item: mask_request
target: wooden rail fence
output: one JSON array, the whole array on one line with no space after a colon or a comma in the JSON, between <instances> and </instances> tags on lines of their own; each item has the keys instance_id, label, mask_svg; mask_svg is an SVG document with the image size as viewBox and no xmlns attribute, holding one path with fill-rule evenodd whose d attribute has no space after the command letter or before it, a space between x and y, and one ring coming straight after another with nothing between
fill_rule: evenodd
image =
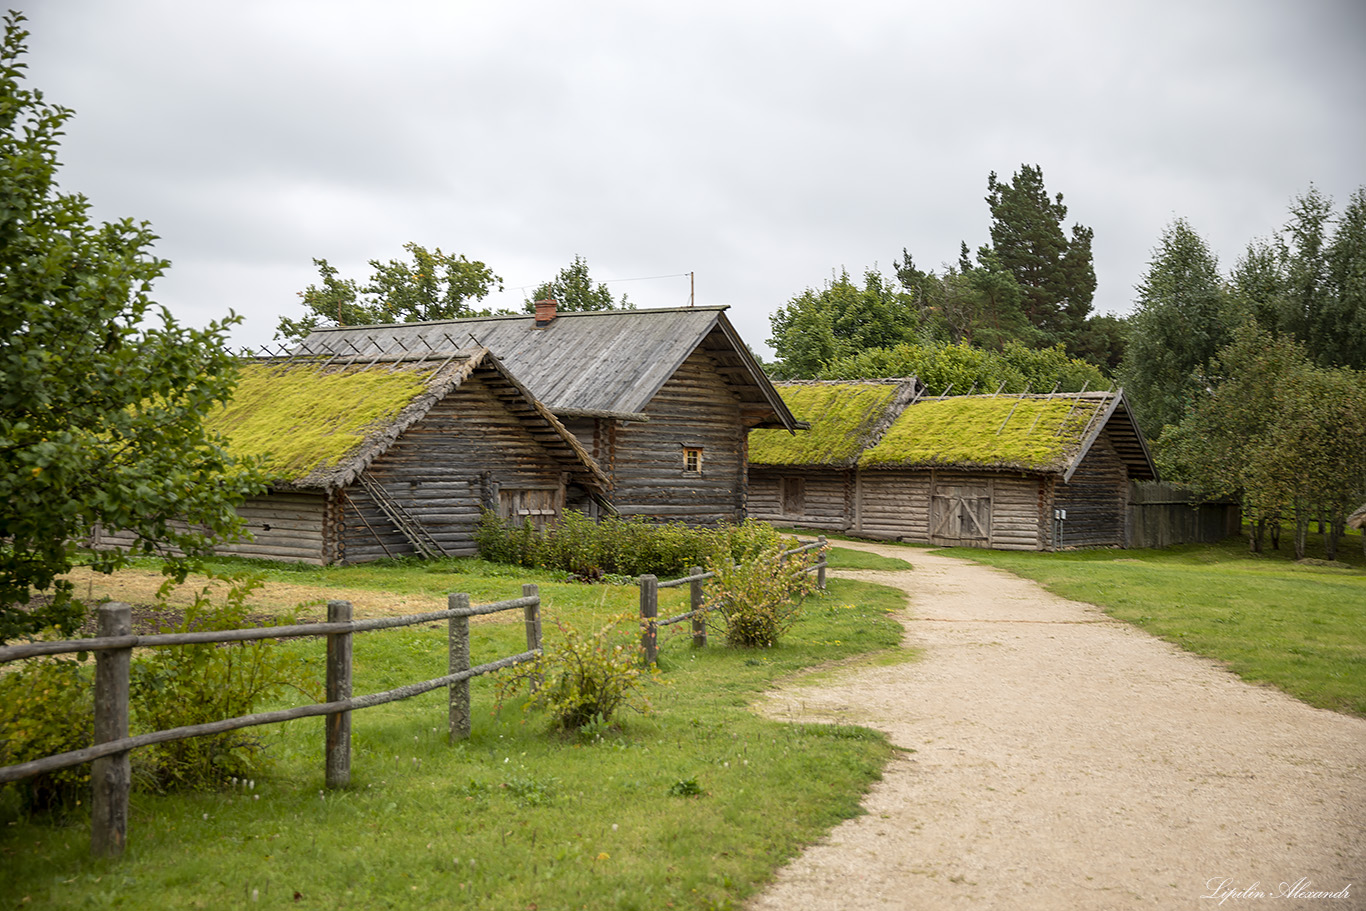
<instances>
[{"instance_id":1,"label":"wooden rail fence","mask_svg":"<svg viewBox=\"0 0 1366 911\"><path fill-rule=\"evenodd\" d=\"M660 582L655 575L647 574L638 577L641 632L641 640L645 664L653 664L658 658L658 629L688 620L692 620L692 638L694 647L701 647L707 644L703 588L704 581L715 576L715 572L703 572L701 567L690 567L688 576ZM663 619L658 618L658 590L681 586L690 585L690 611ZM812 550L820 550L819 561L806 571L817 573L819 590L825 590L827 563L825 552L828 542L823 534L814 541L782 552L780 558Z\"/></svg>"},{"instance_id":2,"label":"wooden rail fence","mask_svg":"<svg viewBox=\"0 0 1366 911\"><path fill-rule=\"evenodd\" d=\"M131 779L129 751L150 745L320 715L325 715L325 777L327 788L346 787L350 781L351 712L419 695L444 686L449 688L448 735L452 743L470 735L469 679L539 657L542 646L539 590L535 584L525 584L521 598L472 607L466 594L450 594L446 610L399 617L354 621L349 601L329 601L327 622L274 627L140 636L132 634L130 606L111 602L98 607L98 638L0 647L0 663L45 655L92 652L96 653L94 746L0 768L0 784L92 761L92 853L98 856L119 856L125 848ZM307 637L327 636L326 702L138 735L129 737L129 678L133 648ZM356 633L428 623L444 619L448 620L449 674L358 698L352 696L352 636ZM470 666L469 617L521 608L524 612L527 651L474 667Z\"/></svg>"}]
</instances>

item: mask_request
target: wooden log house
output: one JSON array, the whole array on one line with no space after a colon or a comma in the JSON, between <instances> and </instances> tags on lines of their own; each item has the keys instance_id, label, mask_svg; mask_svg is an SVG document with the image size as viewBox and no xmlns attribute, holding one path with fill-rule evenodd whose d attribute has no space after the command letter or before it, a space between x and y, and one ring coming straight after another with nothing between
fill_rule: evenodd
<instances>
[{"instance_id":1,"label":"wooden log house","mask_svg":"<svg viewBox=\"0 0 1366 911\"><path fill-rule=\"evenodd\" d=\"M810 419L817 434L831 442L805 451L762 431L751 436L751 470L755 516L778 522L839 530L858 535L940 545L1032 550L1126 545L1130 481L1155 479L1157 473L1122 391L1071 394L926 397L908 403L904 394L872 397L868 384L831 384L822 386L779 384L798 416ZM836 485L844 489L846 508L841 514L830 507ZM860 441L856 455L841 444L840 427ZM861 401L865 411L853 415L840 404ZM820 431L823 419L836 425L828 432Z\"/></svg>"},{"instance_id":2,"label":"wooden log house","mask_svg":"<svg viewBox=\"0 0 1366 911\"><path fill-rule=\"evenodd\" d=\"M725 316L725 307L556 313L552 302L540 302L537 314L315 330L296 350L314 356L379 356L399 351L440 354L472 343L487 348L566 426L605 472L607 502L620 515L706 526L743 520L747 516L748 432L755 428L772 428L785 435L802 428ZM585 497L568 504L594 515L603 508Z\"/></svg>"},{"instance_id":3,"label":"wooden log house","mask_svg":"<svg viewBox=\"0 0 1366 911\"><path fill-rule=\"evenodd\" d=\"M234 454L259 457L274 480L268 493L250 499L239 508L251 538L218 546L218 553L319 564L349 564L408 554L466 556L476 553L473 535L484 508L541 524L555 520L570 499L603 498L607 478L579 442L486 348L468 348L435 358L393 357L364 359L292 357L245 362L232 400L205 420L210 428L225 435ZM122 544L117 534L104 534L97 547Z\"/></svg>"}]
</instances>

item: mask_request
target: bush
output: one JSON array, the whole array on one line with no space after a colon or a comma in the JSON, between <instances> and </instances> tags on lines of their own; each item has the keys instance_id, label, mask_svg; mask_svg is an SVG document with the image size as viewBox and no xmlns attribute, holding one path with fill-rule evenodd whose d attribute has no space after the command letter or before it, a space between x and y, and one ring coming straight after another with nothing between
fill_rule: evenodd
<instances>
[{"instance_id":1,"label":"bush","mask_svg":"<svg viewBox=\"0 0 1366 911\"><path fill-rule=\"evenodd\" d=\"M610 575L635 577L649 573L664 578L683 576L694 566L702 566L723 553L735 560L744 560L782 537L765 523L747 521L739 526L724 525L711 529L692 528L679 523L651 523L642 518L605 517L596 521L578 512L567 511L558 524L542 532L527 522L519 524L500 519L495 513L485 511L474 538L484 560L559 570L585 580L597 580Z\"/></svg>"},{"instance_id":2,"label":"bush","mask_svg":"<svg viewBox=\"0 0 1366 911\"><path fill-rule=\"evenodd\" d=\"M615 631L622 621L634 621L634 617L624 615L614 619L592 635L584 635L565 621L554 621L561 633L560 642L546 648L541 658L498 676L498 706L525 688L531 692L526 706L547 709L554 727L567 731L590 729L600 731L611 725L617 712L625 707L644 713L651 707L641 689L651 676L642 668L639 648Z\"/></svg>"},{"instance_id":3,"label":"bush","mask_svg":"<svg viewBox=\"0 0 1366 911\"><path fill-rule=\"evenodd\" d=\"M67 658L36 658L0 676L0 765L18 764L91 746L94 742L93 719L93 670ZM27 778L12 784L24 809L32 811L61 811L79 806L90 795L90 764L84 764Z\"/></svg>"},{"instance_id":4,"label":"bush","mask_svg":"<svg viewBox=\"0 0 1366 911\"><path fill-rule=\"evenodd\" d=\"M267 640L163 647L133 662L130 682L133 726L142 731L164 730L253 714L261 703L289 688L302 689L308 673L305 660ZM255 778L267 766L263 743L255 728L239 730L159 744L135 754L138 784L156 790L217 788L234 778ZM261 584L259 577L218 577L232 584L223 606L211 605L207 588L201 590L178 624L169 625L160 632L219 631L253 626L244 599Z\"/></svg>"},{"instance_id":5,"label":"bush","mask_svg":"<svg viewBox=\"0 0 1366 911\"><path fill-rule=\"evenodd\" d=\"M772 541L754 541L756 549L740 562L734 562L727 556L711 561L708 568L716 574L707 587L704 607L710 620L723 630L728 644L740 647L773 647L799 616L802 599L815 588L816 580L807 570L819 559L814 550L783 556L784 544L780 539Z\"/></svg>"}]
</instances>

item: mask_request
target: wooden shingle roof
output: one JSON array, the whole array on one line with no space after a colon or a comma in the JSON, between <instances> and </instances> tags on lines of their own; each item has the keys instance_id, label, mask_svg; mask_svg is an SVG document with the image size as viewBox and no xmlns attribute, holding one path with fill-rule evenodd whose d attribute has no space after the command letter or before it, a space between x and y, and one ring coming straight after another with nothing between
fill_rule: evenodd
<instances>
[{"instance_id":1,"label":"wooden shingle roof","mask_svg":"<svg viewBox=\"0 0 1366 911\"><path fill-rule=\"evenodd\" d=\"M574 436L485 348L466 348L439 359L381 358L357 364L305 357L264 358L242 364L234 397L206 418L207 427L226 436L233 455L258 458L277 487L303 489L332 489L348 485L433 407L477 373L503 405L588 489L600 492L608 485L605 474Z\"/></svg>"},{"instance_id":2,"label":"wooden shingle roof","mask_svg":"<svg viewBox=\"0 0 1366 911\"><path fill-rule=\"evenodd\" d=\"M562 312L545 327L538 327L530 314L373 326L316 329L296 349L299 354L355 356L438 353L473 346L487 348L553 412L562 418L585 416L642 420L644 408L689 355L700 347L712 357L749 416L761 425L794 430L799 424L725 316L725 307Z\"/></svg>"}]
</instances>

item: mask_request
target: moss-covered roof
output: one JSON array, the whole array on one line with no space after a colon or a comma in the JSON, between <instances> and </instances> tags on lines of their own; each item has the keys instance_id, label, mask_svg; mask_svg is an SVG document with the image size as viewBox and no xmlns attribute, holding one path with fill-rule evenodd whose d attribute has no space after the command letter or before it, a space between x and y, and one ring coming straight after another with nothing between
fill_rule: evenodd
<instances>
[{"instance_id":1,"label":"moss-covered roof","mask_svg":"<svg viewBox=\"0 0 1366 911\"><path fill-rule=\"evenodd\" d=\"M903 411L878 443L864 452L858 462L860 468L947 466L1061 472L1080 454L1091 419L1109 404L1112 396L1106 393L1044 396L963 396L921 401Z\"/></svg>"},{"instance_id":2,"label":"moss-covered roof","mask_svg":"<svg viewBox=\"0 0 1366 911\"><path fill-rule=\"evenodd\" d=\"M872 444L913 392L914 381L845 381L841 382L775 383L784 401L797 420L810 422L810 429L792 434L784 430L753 430L749 437L749 461L759 465L852 467L864 448Z\"/></svg>"},{"instance_id":3,"label":"moss-covered roof","mask_svg":"<svg viewBox=\"0 0 1366 911\"><path fill-rule=\"evenodd\" d=\"M369 438L389 427L401 412L428 388L438 370L435 364L374 369L359 366L332 370L309 362L244 363L232 400L206 418L206 425L227 437L233 455L260 458L268 474L276 481L293 482L334 471L362 448Z\"/></svg>"}]
</instances>

